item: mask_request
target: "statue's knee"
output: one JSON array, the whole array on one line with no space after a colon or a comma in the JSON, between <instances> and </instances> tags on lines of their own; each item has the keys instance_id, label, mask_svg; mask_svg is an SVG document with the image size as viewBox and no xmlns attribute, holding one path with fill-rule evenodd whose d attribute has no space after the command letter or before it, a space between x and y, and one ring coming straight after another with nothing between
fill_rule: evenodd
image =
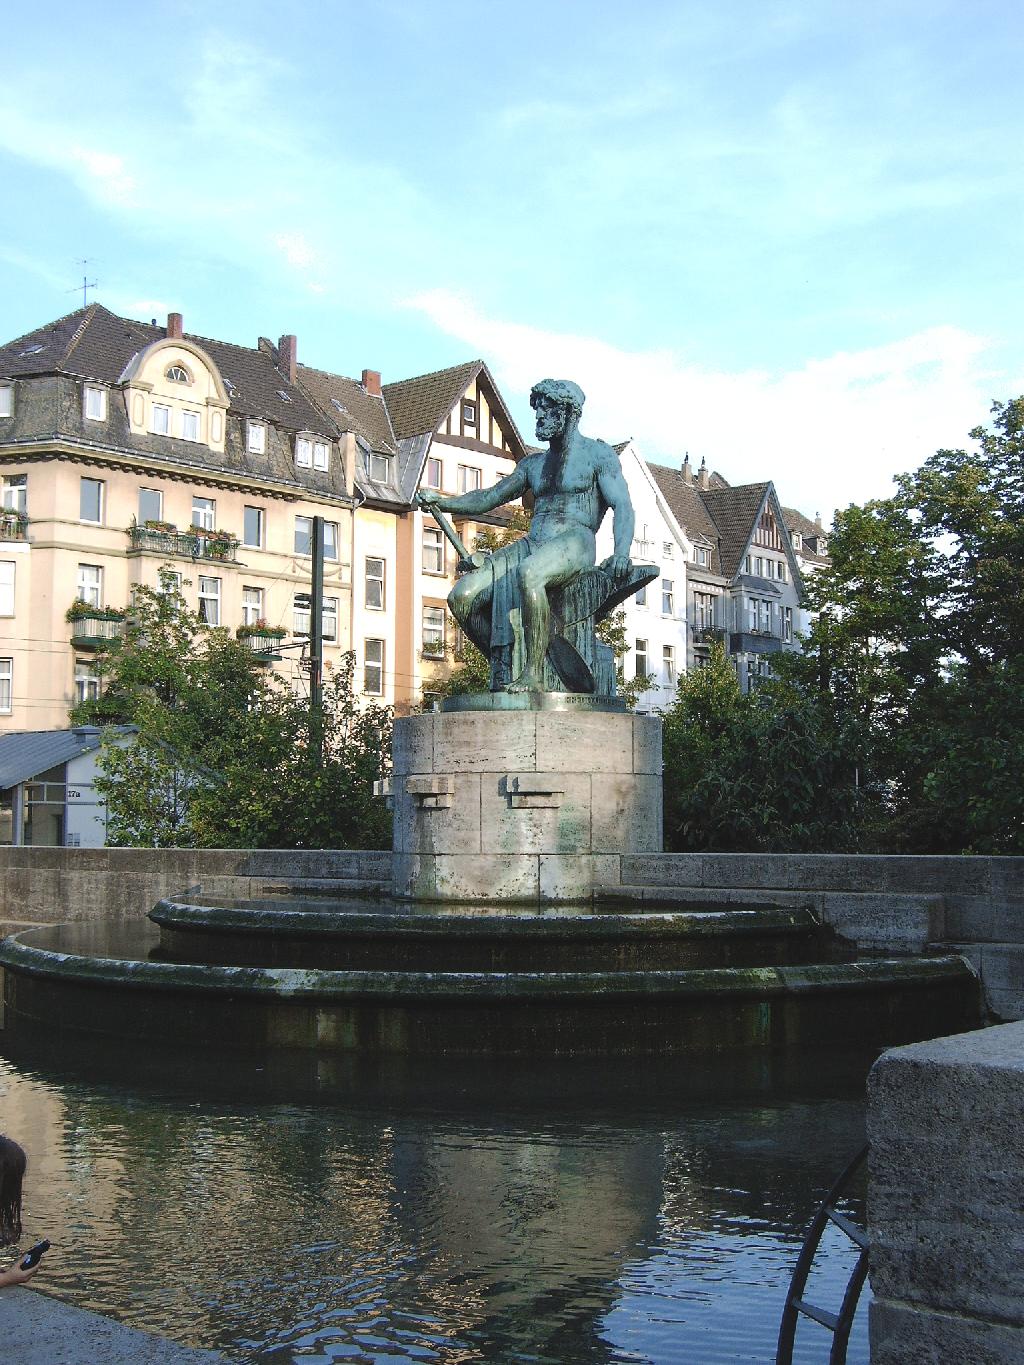
<instances>
[{"instance_id":1,"label":"statue's knee","mask_svg":"<svg viewBox=\"0 0 1024 1365\"><path fill-rule=\"evenodd\" d=\"M472 607L473 594L467 590L464 583L457 583L452 589L447 598L448 607L457 620L462 621L469 613Z\"/></svg>"}]
</instances>

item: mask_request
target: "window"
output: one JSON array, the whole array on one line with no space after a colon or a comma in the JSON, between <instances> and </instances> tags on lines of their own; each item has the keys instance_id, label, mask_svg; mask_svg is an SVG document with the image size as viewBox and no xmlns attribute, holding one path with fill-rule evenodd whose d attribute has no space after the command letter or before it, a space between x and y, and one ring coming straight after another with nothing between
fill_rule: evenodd
<instances>
[{"instance_id":1,"label":"window","mask_svg":"<svg viewBox=\"0 0 1024 1365\"><path fill-rule=\"evenodd\" d=\"M425 488L441 490L442 486L443 465L441 458L429 457L426 462L422 484Z\"/></svg>"},{"instance_id":2,"label":"window","mask_svg":"<svg viewBox=\"0 0 1024 1365\"><path fill-rule=\"evenodd\" d=\"M99 679L93 664L85 661L76 660L74 675L74 696L76 704L81 702L97 700L100 692Z\"/></svg>"},{"instance_id":3,"label":"window","mask_svg":"<svg viewBox=\"0 0 1024 1365\"><path fill-rule=\"evenodd\" d=\"M13 676L13 658L0 658L0 713L11 714L12 710Z\"/></svg>"},{"instance_id":4,"label":"window","mask_svg":"<svg viewBox=\"0 0 1024 1365\"><path fill-rule=\"evenodd\" d=\"M783 607L782 614L783 640L789 642L793 640L793 611L792 607Z\"/></svg>"},{"instance_id":5,"label":"window","mask_svg":"<svg viewBox=\"0 0 1024 1365\"><path fill-rule=\"evenodd\" d=\"M0 384L0 418L11 417L13 410L13 386L9 384Z\"/></svg>"},{"instance_id":6,"label":"window","mask_svg":"<svg viewBox=\"0 0 1024 1365\"><path fill-rule=\"evenodd\" d=\"M753 563L754 566L753 571L755 576L764 577L764 560L762 556L755 556Z\"/></svg>"},{"instance_id":7,"label":"window","mask_svg":"<svg viewBox=\"0 0 1024 1365\"><path fill-rule=\"evenodd\" d=\"M155 434L170 435L170 424L171 410L168 406L153 403L151 414L151 432Z\"/></svg>"},{"instance_id":8,"label":"window","mask_svg":"<svg viewBox=\"0 0 1024 1365\"><path fill-rule=\"evenodd\" d=\"M365 607L379 611L385 609L386 602L385 591L385 559L376 557L367 557L365 561Z\"/></svg>"},{"instance_id":9,"label":"window","mask_svg":"<svg viewBox=\"0 0 1024 1365\"><path fill-rule=\"evenodd\" d=\"M329 466L329 444L323 441L313 441L313 468L322 471L326 471Z\"/></svg>"},{"instance_id":10,"label":"window","mask_svg":"<svg viewBox=\"0 0 1024 1365\"><path fill-rule=\"evenodd\" d=\"M444 574L444 552L442 534L439 528L426 526L423 529L422 556L422 567L424 572L434 574Z\"/></svg>"},{"instance_id":11,"label":"window","mask_svg":"<svg viewBox=\"0 0 1024 1365\"><path fill-rule=\"evenodd\" d=\"M363 466L365 474L375 481L385 483L389 482L391 477L391 456L374 451L363 449Z\"/></svg>"},{"instance_id":12,"label":"window","mask_svg":"<svg viewBox=\"0 0 1024 1365\"><path fill-rule=\"evenodd\" d=\"M102 567L94 565L79 563L77 573L77 598L91 607L100 607L102 602Z\"/></svg>"},{"instance_id":13,"label":"window","mask_svg":"<svg viewBox=\"0 0 1024 1365\"><path fill-rule=\"evenodd\" d=\"M710 551L707 547L699 546L695 546L693 552L693 561L697 566L710 567Z\"/></svg>"},{"instance_id":14,"label":"window","mask_svg":"<svg viewBox=\"0 0 1024 1365\"><path fill-rule=\"evenodd\" d=\"M672 580L662 579L662 614L670 616L674 614L674 586Z\"/></svg>"},{"instance_id":15,"label":"window","mask_svg":"<svg viewBox=\"0 0 1024 1365\"><path fill-rule=\"evenodd\" d=\"M200 415L197 411L185 410L182 414L182 439L194 442L200 441Z\"/></svg>"},{"instance_id":16,"label":"window","mask_svg":"<svg viewBox=\"0 0 1024 1365\"><path fill-rule=\"evenodd\" d=\"M0 561L0 616L9 617L15 615L15 582L16 564L12 561Z\"/></svg>"},{"instance_id":17,"label":"window","mask_svg":"<svg viewBox=\"0 0 1024 1365\"><path fill-rule=\"evenodd\" d=\"M6 476L3 480L2 489L2 506L4 511L12 512L22 515L27 514L27 474Z\"/></svg>"},{"instance_id":18,"label":"window","mask_svg":"<svg viewBox=\"0 0 1024 1365\"><path fill-rule=\"evenodd\" d=\"M383 695L384 664L385 654L385 641L378 639L365 639L364 644L364 692L373 695Z\"/></svg>"},{"instance_id":19,"label":"window","mask_svg":"<svg viewBox=\"0 0 1024 1365\"><path fill-rule=\"evenodd\" d=\"M637 606L647 607L647 585L645 584L635 593L635 602Z\"/></svg>"},{"instance_id":20,"label":"window","mask_svg":"<svg viewBox=\"0 0 1024 1365\"><path fill-rule=\"evenodd\" d=\"M266 450L267 427L263 424L258 422L248 422L247 427L247 448L250 453L264 454Z\"/></svg>"},{"instance_id":21,"label":"window","mask_svg":"<svg viewBox=\"0 0 1024 1365\"><path fill-rule=\"evenodd\" d=\"M428 657L439 658L444 656L445 648L445 610L439 607L429 606L424 606L423 610L422 631L422 642L423 654Z\"/></svg>"},{"instance_id":22,"label":"window","mask_svg":"<svg viewBox=\"0 0 1024 1365\"><path fill-rule=\"evenodd\" d=\"M171 570L162 566L159 571L159 582L156 590L161 593L168 593L175 592L181 594L183 576L180 572Z\"/></svg>"},{"instance_id":23,"label":"window","mask_svg":"<svg viewBox=\"0 0 1024 1365\"><path fill-rule=\"evenodd\" d=\"M751 632L766 634L771 633L771 617L772 605L769 600L751 597L749 607L749 620Z\"/></svg>"},{"instance_id":24,"label":"window","mask_svg":"<svg viewBox=\"0 0 1024 1365\"><path fill-rule=\"evenodd\" d=\"M635 639L635 676L639 678L648 676L648 642L644 639Z\"/></svg>"},{"instance_id":25,"label":"window","mask_svg":"<svg viewBox=\"0 0 1024 1365\"><path fill-rule=\"evenodd\" d=\"M187 384L191 384L191 378L187 370L180 363L176 363L169 366L165 372L165 378L172 382Z\"/></svg>"},{"instance_id":26,"label":"window","mask_svg":"<svg viewBox=\"0 0 1024 1365\"><path fill-rule=\"evenodd\" d=\"M749 575L752 571L752 557L748 554L744 560L744 572Z\"/></svg>"},{"instance_id":27,"label":"window","mask_svg":"<svg viewBox=\"0 0 1024 1365\"><path fill-rule=\"evenodd\" d=\"M462 406L462 416L464 426L473 427L477 426L477 405L475 401L469 400L464 400Z\"/></svg>"},{"instance_id":28,"label":"window","mask_svg":"<svg viewBox=\"0 0 1024 1365\"><path fill-rule=\"evenodd\" d=\"M289 393L282 389L276 391L277 395L281 400L283 402L288 403L292 403L292 399Z\"/></svg>"},{"instance_id":29,"label":"window","mask_svg":"<svg viewBox=\"0 0 1024 1365\"><path fill-rule=\"evenodd\" d=\"M107 414L106 409L106 390L100 387L86 384L84 388L83 404L84 418L91 420L105 420Z\"/></svg>"},{"instance_id":30,"label":"window","mask_svg":"<svg viewBox=\"0 0 1024 1365\"><path fill-rule=\"evenodd\" d=\"M243 544L248 547L255 548L261 548L264 543L265 517L264 508L246 505L243 510Z\"/></svg>"},{"instance_id":31,"label":"window","mask_svg":"<svg viewBox=\"0 0 1024 1365\"><path fill-rule=\"evenodd\" d=\"M695 592L693 596L694 616L694 625L699 630L710 628L714 621L714 594Z\"/></svg>"},{"instance_id":32,"label":"window","mask_svg":"<svg viewBox=\"0 0 1024 1365\"><path fill-rule=\"evenodd\" d=\"M338 560L338 524L324 521L324 554L325 560Z\"/></svg>"},{"instance_id":33,"label":"window","mask_svg":"<svg viewBox=\"0 0 1024 1365\"><path fill-rule=\"evenodd\" d=\"M163 493L159 490L144 488L140 488L138 494L138 521L143 524L148 521L161 521L163 509Z\"/></svg>"},{"instance_id":34,"label":"window","mask_svg":"<svg viewBox=\"0 0 1024 1365\"><path fill-rule=\"evenodd\" d=\"M673 557L674 549L672 542L663 542L663 558L669 559Z\"/></svg>"},{"instance_id":35,"label":"window","mask_svg":"<svg viewBox=\"0 0 1024 1365\"><path fill-rule=\"evenodd\" d=\"M193 496L192 513L192 526L197 529L205 531L211 531L215 529L216 506L215 500L198 496Z\"/></svg>"},{"instance_id":36,"label":"window","mask_svg":"<svg viewBox=\"0 0 1024 1365\"><path fill-rule=\"evenodd\" d=\"M674 685L676 681L676 673L675 654L674 647L666 644L663 648L663 670L666 685Z\"/></svg>"},{"instance_id":37,"label":"window","mask_svg":"<svg viewBox=\"0 0 1024 1365\"><path fill-rule=\"evenodd\" d=\"M784 582L788 581L788 575L787 566L784 561L777 562L777 575L780 581Z\"/></svg>"},{"instance_id":38,"label":"window","mask_svg":"<svg viewBox=\"0 0 1024 1365\"><path fill-rule=\"evenodd\" d=\"M481 489L482 484L482 472L480 468L458 465L458 491L460 495Z\"/></svg>"},{"instance_id":39,"label":"window","mask_svg":"<svg viewBox=\"0 0 1024 1365\"><path fill-rule=\"evenodd\" d=\"M258 587L248 586L242 586L242 620L244 625L252 626L264 618L264 590Z\"/></svg>"},{"instance_id":40,"label":"window","mask_svg":"<svg viewBox=\"0 0 1024 1365\"><path fill-rule=\"evenodd\" d=\"M81 520L98 524L102 523L103 511L103 497L104 485L102 481L83 477L80 481L80 516Z\"/></svg>"},{"instance_id":41,"label":"window","mask_svg":"<svg viewBox=\"0 0 1024 1365\"><path fill-rule=\"evenodd\" d=\"M802 535L798 532L794 532L792 535L792 543L795 551L800 551L802 548Z\"/></svg>"},{"instance_id":42,"label":"window","mask_svg":"<svg viewBox=\"0 0 1024 1365\"><path fill-rule=\"evenodd\" d=\"M323 598L322 619L322 637L325 642L333 643L338 641L338 599L333 597Z\"/></svg>"},{"instance_id":43,"label":"window","mask_svg":"<svg viewBox=\"0 0 1024 1365\"><path fill-rule=\"evenodd\" d=\"M312 518L297 515L295 521L294 554L306 556L312 554Z\"/></svg>"},{"instance_id":44,"label":"window","mask_svg":"<svg viewBox=\"0 0 1024 1365\"><path fill-rule=\"evenodd\" d=\"M306 638L310 635L311 613L311 596L307 593L296 593L293 599L293 635L302 638Z\"/></svg>"},{"instance_id":45,"label":"window","mask_svg":"<svg viewBox=\"0 0 1024 1365\"><path fill-rule=\"evenodd\" d=\"M199 617L211 626L218 626L221 621L221 579L213 577L199 576Z\"/></svg>"},{"instance_id":46,"label":"window","mask_svg":"<svg viewBox=\"0 0 1024 1365\"><path fill-rule=\"evenodd\" d=\"M312 468L312 457L313 443L310 437L298 436L296 440L295 451L295 461L298 468Z\"/></svg>"}]
</instances>

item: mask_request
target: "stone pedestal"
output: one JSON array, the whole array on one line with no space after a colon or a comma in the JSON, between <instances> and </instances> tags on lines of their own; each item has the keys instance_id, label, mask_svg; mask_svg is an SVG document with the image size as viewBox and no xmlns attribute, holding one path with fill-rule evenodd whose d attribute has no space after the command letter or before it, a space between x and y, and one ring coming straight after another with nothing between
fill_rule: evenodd
<instances>
[{"instance_id":1,"label":"stone pedestal","mask_svg":"<svg viewBox=\"0 0 1024 1365\"><path fill-rule=\"evenodd\" d=\"M595 887L619 883L621 855L662 851L661 718L614 712L528 711L464 712L415 715L396 720L394 747L394 893L413 899L473 902L586 902Z\"/></svg>"}]
</instances>

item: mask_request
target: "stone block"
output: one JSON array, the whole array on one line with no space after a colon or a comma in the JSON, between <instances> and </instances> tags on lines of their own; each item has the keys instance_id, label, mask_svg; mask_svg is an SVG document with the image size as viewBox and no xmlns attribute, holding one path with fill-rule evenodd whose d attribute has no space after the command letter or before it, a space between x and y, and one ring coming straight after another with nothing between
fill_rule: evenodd
<instances>
[{"instance_id":1,"label":"stone block","mask_svg":"<svg viewBox=\"0 0 1024 1365\"><path fill-rule=\"evenodd\" d=\"M632 773L634 764L633 745L633 716L627 713L588 713L536 712L536 767L550 770L602 773Z\"/></svg>"},{"instance_id":2,"label":"stone block","mask_svg":"<svg viewBox=\"0 0 1024 1365\"><path fill-rule=\"evenodd\" d=\"M467 771L504 773L534 769L538 766L537 757L536 712L460 712L439 714L432 717L434 728L433 771L442 773Z\"/></svg>"},{"instance_id":3,"label":"stone block","mask_svg":"<svg viewBox=\"0 0 1024 1365\"><path fill-rule=\"evenodd\" d=\"M633 775L603 774L594 777L592 784L592 848L595 853L659 853L662 842L662 806L660 777L648 774Z\"/></svg>"},{"instance_id":4,"label":"stone block","mask_svg":"<svg viewBox=\"0 0 1024 1365\"><path fill-rule=\"evenodd\" d=\"M994 941L1008 943L1024 943L1024 898L1017 896L1003 896L997 899L993 898L991 922L987 936ZM981 937L977 934L964 934L963 937Z\"/></svg>"},{"instance_id":5,"label":"stone block","mask_svg":"<svg viewBox=\"0 0 1024 1365\"><path fill-rule=\"evenodd\" d=\"M493 901L535 901L538 897L538 858L534 855L479 854L475 855L439 855L433 858L434 894L438 899L477 903Z\"/></svg>"},{"instance_id":6,"label":"stone block","mask_svg":"<svg viewBox=\"0 0 1024 1365\"><path fill-rule=\"evenodd\" d=\"M997 944L983 944L982 951L981 974L986 988L997 990L1009 990L1020 991L1024 990L1024 944Z\"/></svg>"},{"instance_id":7,"label":"stone block","mask_svg":"<svg viewBox=\"0 0 1024 1365\"><path fill-rule=\"evenodd\" d=\"M393 887L395 896L411 898L432 899L435 895L435 858L395 852L393 859Z\"/></svg>"},{"instance_id":8,"label":"stone block","mask_svg":"<svg viewBox=\"0 0 1024 1365\"><path fill-rule=\"evenodd\" d=\"M973 1365L1015 1365L1024 1359L1024 1329L1018 1326L977 1320L959 1315L928 1310L920 1306L875 1299L869 1307L870 1348L872 1365L947 1365L953 1361Z\"/></svg>"},{"instance_id":9,"label":"stone block","mask_svg":"<svg viewBox=\"0 0 1024 1365\"><path fill-rule=\"evenodd\" d=\"M942 937L944 910L942 898L934 895L917 896L897 893L882 893L824 892L821 899L821 911L825 921L843 935L865 948L899 951L921 951L925 945Z\"/></svg>"},{"instance_id":10,"label":"stone block","mask_svg":"<svg viewBox=\"0 0 1024 1365\"><path fill-rule=\"evenodd\" d=\"M633 772L640 774L648 774L660 777L663 770L662 743L662 722L660 717L652 716L633 716Z\"/></svg>"},{"instance_id":11,"label":"stone block","mask_svg":"<svg viewBox=\"0 0 1024 1365\"><path fill-rule=\"evenodd\" d=\"M998 899L1011 898L1024 899L1024 857L993 857L975 860L987 864L988 885L993 897Z\"/></svg>"},{"instance_id":12,"label":"stone block","mask_svg":"<svg viewBox=\"0 0 1024 1365\"><path fill-rule=\"evenodd\" d=\"M446 775L443 780L451 785L451 791L445 804L432 804L428 793L422 795L404 790L395 797L395 851L402 854L463 853L481 852L481 773L459 773ZM405 786L411 779L399 778L398 782Z\"/></svg>"},{"instance_id":13,"label":"stone block","mask_svg":"<svg viewBox=\"0 0 1024 1365\"><path fill-rule=\"evenodd\" d=\"M703 865L705 854L654 854L637 856L622 856L622 881L632 885L652 887L674 887L678 886L699 887L703 884Z\"/></svg>"},{"instance_id":14,"label":"stone block","mask_svg":"<svg viewBox=\"0 0 1024 1365\"><path fill-rule=\"evenodd\" d=\"M591 778L586 773L537 774L542 786L561 789L559 804L546 803L526 806L516 802L507 778L495 781L489 774L482 779L480 801L481 852L503 855L547 853L590 853L592 846L591 821Z\"/></svg>"},{"instance_id":15,"label":"stone block","mask_svg":"<svg viewBox=\"0 0 1024 1365\"><path fill-rule=\"evenodd\" d=\"M432 772L434 765L434 728L436 717L432 713L397 718L394 725L393 740L393 768L396 773L417 773Z\"/></svg>"},{"instance_id":16,"label":"stone block","mask_svg":"<svg viewBox=\"0 0 1024 1365\"><path fill-rule=\"evenodd\" d=\"M584 903L590 900L596 887L610 887L617 883L620 871L620 859L617 855L601 854L571 856L544 854L539 857L539 896L542 901L567 902L577 901Z\"/></svg>"},{"instance_id":17,"label":"stone block","mask_svg":"<svg viewBox=\"0 0 1024 1365\"><path fill-rule=\"evenodd\" d=\"M1024 990L1002 989L986 989L986 1002L991 1012L999 1022L1010 1022L1024 1020Z\"/></svg>"},{"instance_id":18,"label":"stone block","mask_svg":"<svg viewBox=\"0 0 1024 1365\"><path fill-rule=\"evenodd\" d=\"M965 940L986 940L992 937L994 914L994 903L988 894L975 896L956 893L944 896L944 938L954 941Z\"/></svg>"},{"instance_id":19,"label":"stone block","mask_svg":"<svg viewBox=\"0 0 1024 1365\"><path fill-rule=\"evenodd\" d=\"M871 1148L869 1203L873 1293L881 1300L895 1300L936 1312L967 1315L979 1320L1024 1326L1024 1228L1020 1192L1024 1185L1024 1024L1011 1024L891 1050L878 1061L870 1074L868 1131Z\"/></svg>"}]
</instances>

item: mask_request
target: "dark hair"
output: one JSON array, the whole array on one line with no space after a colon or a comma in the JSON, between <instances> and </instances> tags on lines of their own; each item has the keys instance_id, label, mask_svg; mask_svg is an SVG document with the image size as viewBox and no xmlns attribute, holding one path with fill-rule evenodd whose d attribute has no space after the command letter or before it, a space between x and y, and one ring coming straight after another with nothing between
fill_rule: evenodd
<instances>
[{"instance_id":1,"label":"dark hair","mask_svg":"<svg viewBox=\"0 0 1024 1365\"><path fill-rule=\"evenodd\" d=\"M581 388L572 381L564 380L544 379L535 384L531 390L530 399L531 407L536 407L536 399L542 396L559 405L570 410L576 417L580 417L585 400L585 396Z\"/></svg>"},{"instance_id":2,"label":"dark hair","mask_svg":"<svg viewBox=\"0 0 1024 1365\"><path fill-rule=\"evenodd\" d=\"M26 1156L24 1150L12 1139L0 1135L0 1246L17 1242L21 1236L22 1230L21 1214L23 1178L26 1166Z\"/></svg>"}]
</instances>

